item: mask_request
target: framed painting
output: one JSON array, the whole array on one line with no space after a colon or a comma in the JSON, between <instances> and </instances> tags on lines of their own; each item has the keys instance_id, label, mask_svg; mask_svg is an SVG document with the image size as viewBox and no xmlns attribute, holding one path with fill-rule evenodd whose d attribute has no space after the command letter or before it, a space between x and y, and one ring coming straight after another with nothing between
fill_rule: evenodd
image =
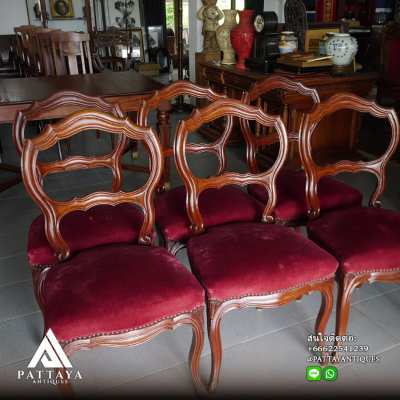
<instances>
[{"instance_id":1,"label":"framed painting","mask_svg":"<svg viewBox=\"0 0 400 400\"><path fill-rule=\"evenodd\" d=\"M142 28L132 28L127 30L130 32L131 37L132 49L131 53L133 59L142 61L143 62L145 61L144 44L143 36L143 32Z\"/></svg>"},{"instance_id":2,"label":"framed painting","mask_svg":"<svg viewBox=\"0 0 400 400\"><path fill-rule=\"evenodd\" d=\"M73 4L72 0L50 0L51 17L54 19L67 19L74 18L74 13Z\"/></svg>"}]
</instances>

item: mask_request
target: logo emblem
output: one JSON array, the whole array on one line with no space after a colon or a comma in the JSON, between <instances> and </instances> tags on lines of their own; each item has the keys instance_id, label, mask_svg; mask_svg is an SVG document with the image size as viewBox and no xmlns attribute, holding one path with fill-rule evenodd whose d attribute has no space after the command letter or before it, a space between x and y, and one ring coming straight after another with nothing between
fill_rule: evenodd
<instances>
[{"instance_id":1,"label":"logo emblem","mask_svg":"<svg viewBox=\"0 0 400 400\"><path fill-rule=\"evenodd\" d=\"M306 380L309 381L320 381L322 376L322 370L320 366L308 366L306 369Z\"/></svg>"},{"instance_id":2,"label":"logo emblem","mask_svg":"<svg viewBox=\"0 0 400 400\"><path fill-rule=\"evenodd\" d=\"M72 365L51 329L49 329L28 365L28 368L36 368L36 367L40 361L44 368L72 368Z\"/></svg>"},{"instance_id":3,"label":"logo emblem","mask_svg":"<svg viewBox=\"0 0 400 400\"><path fill-rule=\"evenodd\" d=\"M336 381L338 376L338 371L336 367L332 366L328 366L324 368L322 378L326 381Z\"/></svg>"}]
</instances>

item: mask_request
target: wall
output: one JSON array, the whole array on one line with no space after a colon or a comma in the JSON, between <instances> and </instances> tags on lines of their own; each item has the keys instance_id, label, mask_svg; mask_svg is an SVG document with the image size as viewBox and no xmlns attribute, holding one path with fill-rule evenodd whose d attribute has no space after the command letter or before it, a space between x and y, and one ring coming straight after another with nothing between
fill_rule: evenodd
<instances>
[{"instance_id":1,"label":"wall","mask_svg":"<svg viewBox=\"0 0 400 400\"><path fill-rule=\"evenodd\" d=\"M0 35L10 34L14 34L14 27L28 24L27 12L26 8L26 4L25 0L12 0L12 6L10 6L10 0L0 0L0 15L2 16L0 24Z\"/></svg>"},{"instance_id":2,"label":"wall","mask_svg":"<svg viewBox=\"0 0 400 400\"><path fill-rule=\"evenodd\" d=\"M264 0L264 11L274 11L278 16L278 21L280 22L284 22L284 8L285 0Z\"/></svg>"}]
</instances>

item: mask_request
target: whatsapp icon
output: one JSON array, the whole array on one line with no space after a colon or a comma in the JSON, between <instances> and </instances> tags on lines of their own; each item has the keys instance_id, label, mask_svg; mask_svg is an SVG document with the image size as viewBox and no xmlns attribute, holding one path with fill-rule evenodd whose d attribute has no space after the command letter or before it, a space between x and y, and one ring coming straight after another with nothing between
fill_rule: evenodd
<instances>
[{"instance_id":1,"label":"whatsapp icon","mask_svg":"<svg viewBox=\"0 0 400 400\"><path fill-rule=\"evenodd\" d=\"M328 366L324 368L322 374L322 379L325 381L336 381L338 376L338 371L336 367L332 366Z\"/></svg>"}]
</instances>

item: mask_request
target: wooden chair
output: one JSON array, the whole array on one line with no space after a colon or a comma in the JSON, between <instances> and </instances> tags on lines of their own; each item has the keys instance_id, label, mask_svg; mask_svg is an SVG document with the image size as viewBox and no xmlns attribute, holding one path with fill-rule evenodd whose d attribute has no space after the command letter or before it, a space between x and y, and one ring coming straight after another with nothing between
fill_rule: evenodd
<instances>
[{"instance_id":1,"label":"wooden chair","mask_svg":"<svg viewBox=\"0 0 400 400\"><path fill-rule=\"evenodd\" d=\"M307 199L311 217L316 219L309 223L307 229L310 238L337 258L339 262L337 278L339 286L337 304L336 327L336 335L346 335L349 318L351 297L355 288L367 283L377 282L400 283L400 213L380 207L379 199L385 188L386 168L389 161L398 146L400 135L399 121L394 110L382 108L375 103L350 94L338 94L333 96L306 117L301 132L302 157L308 182L307 189ZM384 154L375 160L354 162L345 160L325 166L319 166L312 157L312 137L317 126L327 116L343 108L370 114L375 117L388 120L391 127L391 141ZM337 174L343 172L370 172L377 178L377 186L370 199L369 207L360 206L346 209L332 211L320 216L320 202L318 194L318 184L323 177Z\"/></svg>"},{"instance_id":2,"label":"wooden chair","mask_svg":"<svg viewBox=\"0 0 400 400\"><path fill-rule=\"evenodd\" d=\"M32 49L33 57L35 64L35 74L38 76L55 76L55 70L53 58L52 53L51 38L51 34L55 32L61 32L60 30L48 28L39 28L32 32Z\"/></svg>"},{"instance_id":3,"label":"wooden chair","mask_svg":"<svg viewBox=\"0 0 400 400\"><path fill-rule=\"evenodd\" d=\"M41 28L31 25L27 25L25 26L20 26L13 29L16 34L17 40L17 45L21 66L21 70L23 75L27 77L35 75L35 63L34 56L32 52L32 33L36 30Z\"/></svg>"},{"instance_id":4,"label":"wooden chair","mask_svg":"<svg viewBox=\"0 0 400 400\"><path fill-rule=\"evenodd\" d=\"M64 75L71 75L93 73L93 69L90 46L90 38L89 34L72 32L63 32L55 32L51 34L53 60L55 65L55 71L57 76Z\"/></svg>"},{"instance_id":5,"label":"wooden chair","mask_svg":"<svg viewBox=\"0 0 400 400\"><path fill-rule=\"evenodd\" d=\"M338 264L334 258L302 235L287 227L271 223L274 221L273 212L277 197L275 181L288 153L288 143L287 132L281 119L277 116L267 115L261 110L232 99L224 99L198 110L189 118L179 123L174 149L177 168L186 188L186 208L194 235L188 240L187 249L192 270L206 290L208 325L208 332L212 355L212 369L209 386L209 390L214 390L217 384L222 360L221 321L224 314L230 310L252 307L260 309L277 307L298 299L312 291L319 291L322 296L322 302L316 325L316 334L323 334L332 309L334 277ZM276 161L267 171L260 173L226 173L206 178L200 178L194 175L188 164L186 156L189 150L200 152L208 151L220 153L224 142L194 145L187 145L189 135L197 130L204 124L224 116L229 118L236 117L255 121L262 126L274 128L279 141L279 151ZM206 190L221 190L228 185L246 186L252 184L264 185L270 196L263 206L262 216L257 221L229 223L208 228L199 200L202 192ZM252 142L245 132L246 145L251 148ZM217 206L223 208L224 204L218 203Z\"/></svg>"},{"instance_id":6,"label":"wooden chair","mask_svg":"<svg viewBox=\"0 0 400 400\"><path fill-rule=\"evenodd\" d=\"M320 100L316 90L305 86L299 82L292 81L282 76L272 76L255 83L243 97L243 101L247 104L255 104L267 112L279 112L287 130L289 140L292 144L290 152L299 152L298 142L300 125L305 112L319 104ZM306 199L306 177L304 171L288 166L281 171L277 181L278 202L275 208L275 216L278 222L285 225L298 226L306 224L308 217L308 209ZM361 205L362 195L359 191L332 178L324 178L321 182L319 189L319 194L321 201L321 211L326 212L334 209L351 207ZM255 139L247 158L250 169L254 172L258 172L257 154L259 149L274 145L277 140L276 133L266 128L255 124L254 135L250 134L251 127L248 121L241 120L241 128L243 132L247 132L247 136ZM310 98L308 110L293 110L289 113L287 105L280 107L269 103L268 95L273 89L285 94ZM250 185L248 189L249 193L264 204L267 200L268 193L262 186Z\"/></svg>"},{"instance_id":7,"label":"wooden chair","mask_svg":"<svg viewBox=\"0 0 400 400\"><path fill-rule=\"evenodd\" d=\"M162 153L158 139L152 130L134 125L129 120L94 111L81 111L53 125L48 125L39 137L25 140L22 155L22 173L27 192L42 210L45 226L39 229L33 222L29 235L28 256L32 270L36 297L44 317L45 332L51 328L68 357L79 350L105 346L114 347L137 345L146 342L163 331L173 329L181 325L190 325L194 331L190 359L191 374L196 387L200 387L199 361L204 339L203 325L204 297L203 290L192 274L164 249L152 246L154 216L153 197L162 173ZM42 178L53 173L101 167L111 168L113 174L113 192L97 192L67 201L57 201L47 196L42 187ZM97 129L118 135L118 142L114 150L108 155L92 157L74 156L62 161L38 164L38 154L53 146L60 140L64 140L89 129ZM121 158L127 138L142 141L149 154L150 168L149 179L143 187L131 192L119 191L121 178ZM46 246L50 246L49 261L39 266L35 260L41 252L44 257ZM123 212L119 217L114 214L116 208ZM39 240L44 241L44 247L37 247Z\"/></svg>"},{"instance_id":8,"label":"wooden chair","mask_svg":"<svg viewBox=\"0 0 400 400\"><path fill-rule=\"evenodd\" d=\"M208 88L202 87L187 81L177 81L159 91L150 99L143 103L138 116L139 124L146 127L149 123L148 118L150 111L156 109L159 114L158 119L162 121L158 128L163 148L164 158L164 176L162 182L164 189L169 189L169 160L174 154L170 144L170 134L169 111L171 107L170 101L179 96L189 96L209 102L213 102L227 97ZM207 226L213 226L230 222L247 221L254 221L260 217L261 209L257 201L238 188L227 187L220 190L211 190L204 192L200 200L200 206L204 213ZM174 255L185 246L185 242L193 233L190 228L190 222L185 211L185 204L186 194L184 186L179 186L158 194L156 198L156 223L163 238L165 247ZM225 148L232 126L232 119L228 118L228 122L220 138L213 143L214 151L220 162L218 174L222 174L226 166ZM190 151L197 152L197 146L189 147Z\"/></svg>"},{"instance_id":9,"label":"wooden chair","mask_svg":"<svg viewBox=\"0 0 400 400\"><path fill-rule=\"evenodd\" d=\"M123 119L124 114L117 104L108 103L98 97L93 97L85 95L81 93L70 91L61 91L42 101L34 102L28 109L17 112L13 125L13 138L18 154L22 154L23 143L25 139L25 132L28 121L41 121L44 114L48 115L49 111L53 113L55 118L59 118L61 110L72 113L80 110L87 109L99 111L112 114ZM58 142L59 146L59 158L63 159L60 142Z\"/></svg>"},{"instance_id":10,"label":"wooden chair","mask_svg":"<svg viewBox=\"0 0 400 400\"><path fill-rule=\"evenodd\" d=\"M118 29L112 29L102 32L96 32L93 38L96 58L100 60L102 66L111 70L116 71L128 70L130 66L132 58L132 45L129 32ZM121 52L123 48L127 49L127 54L126 58L122 57Z\"/></svg>"}]
</instances>

